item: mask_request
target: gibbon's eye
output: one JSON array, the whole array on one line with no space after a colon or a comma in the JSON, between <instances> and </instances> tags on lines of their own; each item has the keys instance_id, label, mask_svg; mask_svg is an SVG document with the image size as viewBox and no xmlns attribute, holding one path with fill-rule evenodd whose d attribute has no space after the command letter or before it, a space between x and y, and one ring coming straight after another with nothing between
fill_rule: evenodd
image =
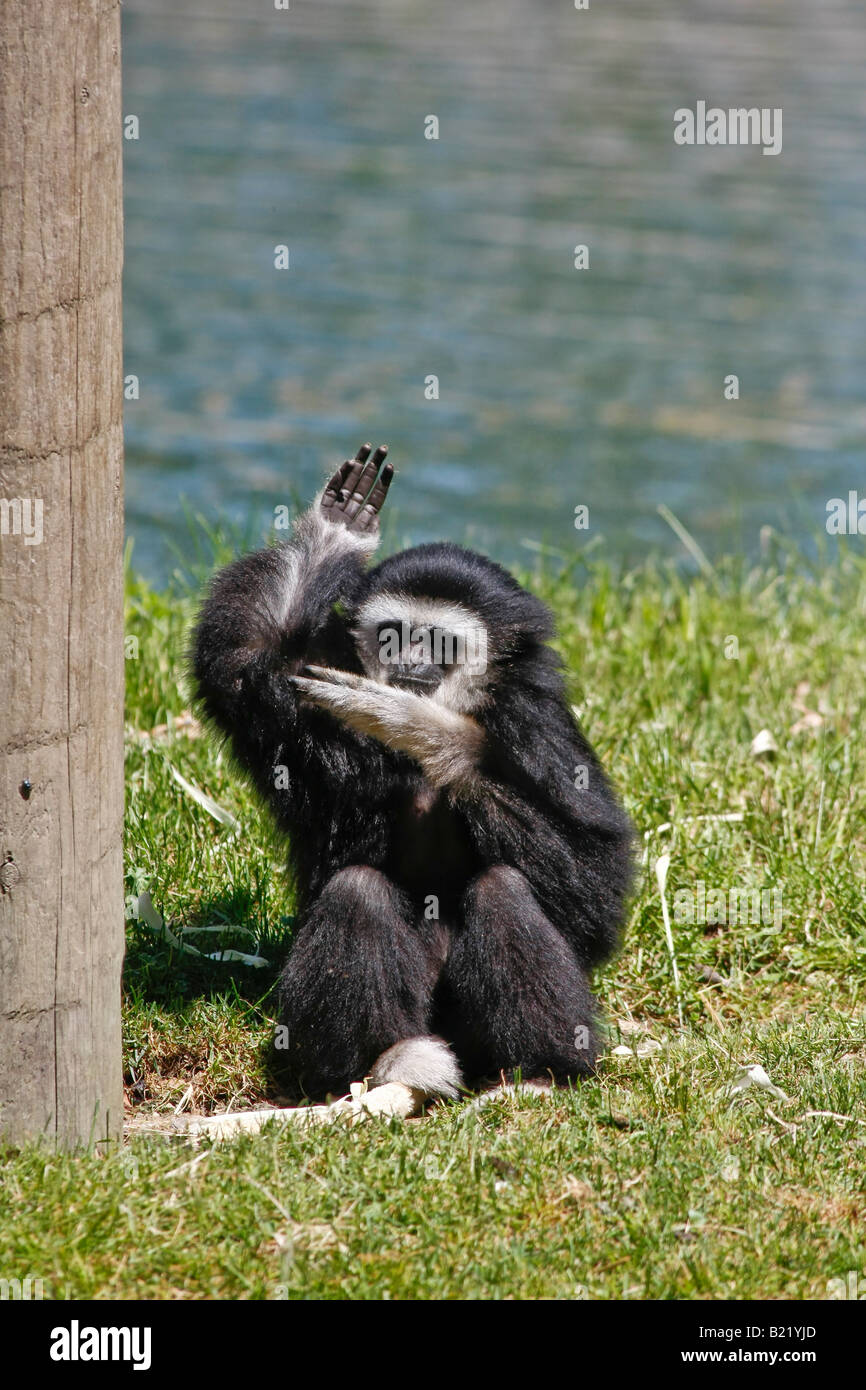
<instances>
[{"instance_id":1,"label":"gibbon's eye","mask_svg":"<svg viewBox=\"0 0 866 1390\"><path fill-rule=\"evenodd\" d=\"M432 660L432 648L431 629L426 626L414 626L411 631L409 654L411 659L419 661L423 660L427 661Z\"/></svg>"},{"instance_id":2,"label":"gibbon's eye","mask_svg":"<svg viewBox=\"0 0 866 1390\"><path fill-rule=\"evenodd\" d=\"M434 642L433 647L436 663L449 668L457 663L458 659L457 652L458 648L454 634L438 627L434 632Z\"/></svg>"},{"instance_id":3,"label":"gibbon's eye","mask_svg":"<svg viewBox=\"0 0 866 1390\"><path fill-rule=\"evenodd\" d=\"M377 650L380 663L387 665L391 665L400 661L404 638L401 624L394 620L385 620L377 626Z\"/></svg>"},{"instance_id":4,"label":"gibbon's eye","mask_svg":"<svg viewBox=\"0 0 866 1390\"><path fill-rule=\"evenodd\" d=\"M416 660L440 668L449 669L459 662L458 644L454 634L440 626L431 624L419 627L413 630L413 656Z\"/></svg>"}]
</instances>

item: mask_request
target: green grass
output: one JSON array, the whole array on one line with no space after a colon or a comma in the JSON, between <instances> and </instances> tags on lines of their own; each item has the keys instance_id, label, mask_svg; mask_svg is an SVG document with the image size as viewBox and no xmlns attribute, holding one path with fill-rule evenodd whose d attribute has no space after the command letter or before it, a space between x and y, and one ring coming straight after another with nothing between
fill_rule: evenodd
<instances>
[{"instance_id":1,"label":"green grass","mask_svg":"<svg viewBox=\"0 0 866 1390\"><path fill-rule=\"evenodd\" d=\"M180 734L141 736L180 715L189 702L181 664L198 581L229 552L224 538L211 534L170 593L156 593L130 571L127 632L138 641L127 662L127 890L129 907L144 888L173 927L220 923L227 932L190 940L256 952L272 963L264 971L180 954L141 922L129 920L124 1043L131 1137L122 1150L100 1157L55 1155L36 1148L4 1156L0 1192L0 1275L41 1277L53 1297L190 1298L824 1298L831 1279L866 1273L862 1212L865 1146L863 985L866 962L866 783L863 746L866 561L853 545L810 560L772 539L759 567L732 558L692 576L658 561L621 574L591 552L564 569L544 568L524 578L554 607L573 698L647 845L622 955L597 976L613 1046L642 1041L660 1045L646 1056L608 1054L599 1078L568 1095L439 1108L421 1121L273 1131L210 1148L135 1131L174 1114L243 1108L275 1097L266 1062L274 1021L273 985L291 938L293 893L267 819L211 741ZM783 924L671 924L680 989L676 990L653 864L669 852L668 899L702 881L708 888L781 890ZM237 836L183 792L171 765L240 820ZM729 1087L748 1063L760 1063L786 1098L753 1087L732 1097ZM766 727L779 745L775 759L753 757L750 741ZM736 813L739 821L693 819Z\"/></svg>"}]
</instances>

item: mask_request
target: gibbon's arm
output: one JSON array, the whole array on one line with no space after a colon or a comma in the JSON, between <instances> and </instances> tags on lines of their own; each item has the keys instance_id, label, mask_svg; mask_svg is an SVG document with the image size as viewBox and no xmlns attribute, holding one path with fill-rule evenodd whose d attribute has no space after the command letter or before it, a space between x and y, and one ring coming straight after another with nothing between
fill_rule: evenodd
<instances>
[{"instance_id":1,"label":"gibbon's arm","mask_svg":"<svg viewBox=\"0 0 866 1390\"><path fill-rule=\"evenodd\" d=\"M558 703L534 691L497 699L482 715L483 723L450 708L444 702L350 672L310 664L291 680L305 702L327 711L346 726L414 759L433 785L470 800L494 796L505 814L510 806L535 815L541 812L560 822L568 833L573 827L617 834L626 824L609 790L598 760ZM520 815L519 835L525 834L524 814ZM582 769L584 776L571 778Z\"/></svg>"},{"instance_id":2,"label":"gibbon's arm","mask_svg":"<svg viewBox=\"0 0 866 1390\"><path fill-rule=\"evenodd\" d=\"M375 479L388 450L365 445L334 474L313 506L298 519L288 542L240 558L215 575L194 635L192 662L197 693L207 713L234 741L241 756L255 756L297 701L289 676L302 667L312 645L332 619L333 604L349 597L361 581L364 562L378 544L378 516L394 472L389 463Z\"/></svg>"},{"instance_id":3,"label":"gibbon's arm","mask_svg":"<svg viewBox=\"0 0 866 1390\"><path fill-rule=\"evenodd\" d=\"M305 700L329 712L350 728L412 758L421 768L432 785L458 792L470 793L483 743L483 731L475 721L429 698L348 672L311 665L305 668L309 675L292 677L293 683Z\"/></svg>"}]
</instances>

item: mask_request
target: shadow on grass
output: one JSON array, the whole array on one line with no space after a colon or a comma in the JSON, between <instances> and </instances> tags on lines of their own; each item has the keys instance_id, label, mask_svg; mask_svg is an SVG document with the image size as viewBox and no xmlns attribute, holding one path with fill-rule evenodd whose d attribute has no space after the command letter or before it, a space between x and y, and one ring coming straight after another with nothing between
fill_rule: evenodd
<instances>
[{"instance_id":1,"label":"shadow on grass","mask_svg":"<svg viewBox=\"0 0 866 1390\"><path fill-rule=\"evenodd\" d=\"M263 927L261 916L244 894L230 892L198 901L194 910L184 915L183 927L226 925L223 932L181 934L181 925L170 922L170 931L202 954L180 949L166 937L139 920L129 921L122 983L130 1026L130 1062L125 1077L131 1104L153 1099L175 1077L192 1077L212 1069L213 1047L225 1048L226 1034L242 1029L247 1038L245 1065L234 1070L239 1081L241 1071L257 1073L261 1083L250 1090L249 1079L239 1087L245 1102L281 1094L285 1087L280 1072L286 1058L274 1049L274 1024L277 1013L277 982L291 944L294 917L286 916ZM251 966L237 960L207 959L223 950L237 950L266 959L267 966ZM217 1086L209 1101L228 1100L233 1088Z\"/></svg>"},{"instance_id":2,"label":"shadow on grass","mask_svg":"<svg viewBox=\"0 0 866 1390\"><path fill-rule=\"evenodd\" d=\"M269 1011L276 983L292 942L293 918L286 916L262 930L260 921L249 913L249 904L240 902L238 893L230 893L200 901L182 926L170 923L170 931L190 949L181 950L166 937L137 919L127 923L127 943L123 974L124 991L138 1003L152 1003L169 1012L185 1013L193 1000L226 996ZM268 960L268 966L251 966L234 959L223 960L206 958L233 949ZM224 926L223 931L202 933L191 931L180 936L185 927Z\"/></svg>"}]
</instances>

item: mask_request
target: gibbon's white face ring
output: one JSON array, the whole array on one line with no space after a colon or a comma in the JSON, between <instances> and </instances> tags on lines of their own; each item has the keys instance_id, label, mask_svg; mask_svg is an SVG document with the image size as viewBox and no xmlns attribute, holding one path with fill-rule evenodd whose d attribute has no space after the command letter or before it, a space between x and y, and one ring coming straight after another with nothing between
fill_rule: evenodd
<instances>
[{"instance_id":1,"label":"gibbon's white face ring","mask_svg":"<svg viewBox=\"0 0 866 1390\"><path fill-rule=\"evenodd\" d=\"M352 633L365 672L370 678L389 683L394 669L383 655L386 649L384 638L392 645L395 639L409 664L406 644L414 642L419 633L430 634L434 660L442 644L447 644L450 659L441 678L430 691L419 685L419 693L461 713L469 712L484 702L489 653L487 628L479 616L463 605L448 601L384 591L373 596L361 607Z\"/></svg>"}]
</instances>

